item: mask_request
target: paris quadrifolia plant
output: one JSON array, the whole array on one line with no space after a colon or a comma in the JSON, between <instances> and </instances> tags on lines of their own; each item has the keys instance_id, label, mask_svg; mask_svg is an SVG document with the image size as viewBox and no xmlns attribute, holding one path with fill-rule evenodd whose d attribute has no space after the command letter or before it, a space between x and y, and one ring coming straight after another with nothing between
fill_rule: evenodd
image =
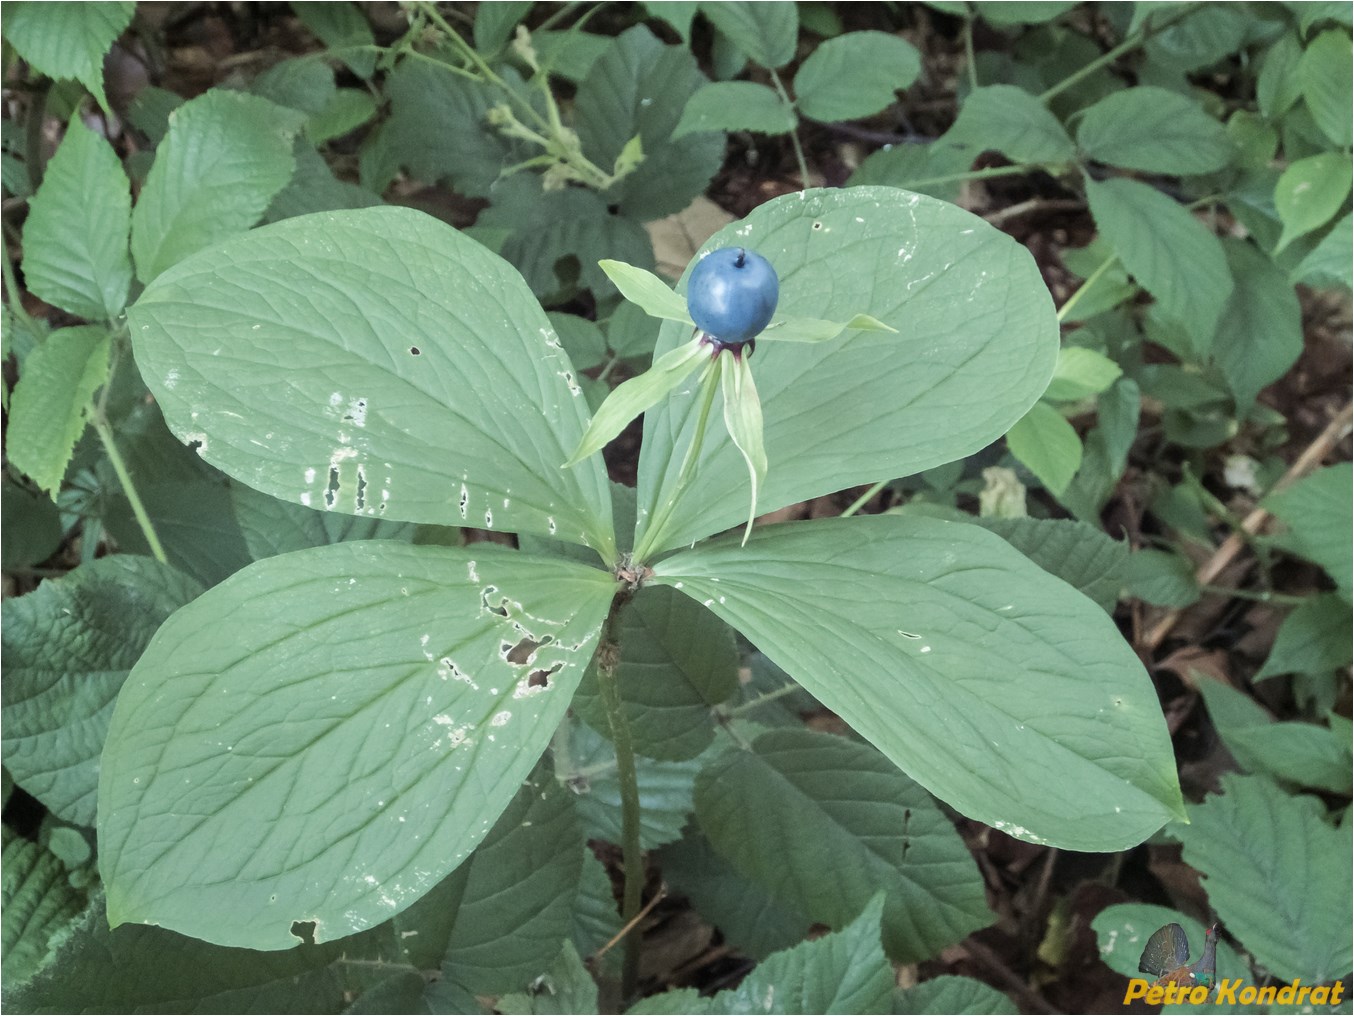
<instances>
[{"instance_id":1,"label":"paris quadrifolia plant","mask_svg":"<svg viewBox=\"0 0 1354 1016\"><path fill-rule=\"evenodd\" d=\"M432 927L509 868L474 866L514 837L564 835L529 809L573 806L563 784L582 793L588 757L614 774L615 796L592 800L588 834L620 842L625 882L618 927L642 907L646 850L666 840L643 820L672 806L636 774L656 758L696 771L699 827L722 851L751 849L751 839L726 835L747 809L716 807L744 766L789 764L759 698L726 705L738 689L628 661L671 650L728 646L735 631L871 745L883 777L1026 841L1112 852L1142 841L1182 813L1171 744L1151 681L1103 608L984 527L907 512L749 527L751 516L969 457L998 439L1040 398L1052 375L1060 340L1053 304L1030 254L983 220L934 198L886 187L797 192L763 205L704 245L676 289L643 270L609 261L604 268L623 294L663 321L652 365L591 412L562 340L516 269L475 240L416 210L392 207L304 214L166 260L138 260L144 291L126 313L136 363L172 431L210 464L291 509L423 525L416 541L340 542L263 558L173 612L158 631L118 694L98 777L99 859L109 920L157 925L216 944L279 951L391 928L392 952L418 968ZM962 938L986 913L906 900L911 881L889 889L882 913L885 949L915 959ZM611 484L597 453L636 414L645 413L636 488ZM814 918L842 928L863 911L879 884L841 891ZM658 605L681 623L665 650L629 620ZM516 542L465 542L456 530L517 534ZM627 988L634 985L636 935L625 939ZM584 853L577 824L569 826L575 867Z\"/></svg>"}]
</instances>

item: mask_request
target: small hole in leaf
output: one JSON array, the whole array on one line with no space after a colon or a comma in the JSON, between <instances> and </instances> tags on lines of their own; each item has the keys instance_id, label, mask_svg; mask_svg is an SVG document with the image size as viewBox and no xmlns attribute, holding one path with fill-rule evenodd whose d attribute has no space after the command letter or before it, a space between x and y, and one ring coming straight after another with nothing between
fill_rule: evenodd
<instances>
[{"instance_id":1,"label":"small hole in leaf","mask_svg":"<svg viewBox=\"0 0 1354 1016\"><path fill-rule=\"evenodd\" d=\"M357 486L355 504L357 511L362 511L365 506L365 493L367 485L364 472L360 466L358 469Z\"/></svg>"},{"instance_id":2,"label":"small hole in leaf","mask_svg":"<svg viewBox=\"0 0 1354 1016\"><path fill-rule=\"evenodd\" d=\"M292 924L290 930L291 934L300 940L303 944L315 946L315 938L316 922L312 921L297 921Z\"/></svg>"},{"instance_id":3,"label":"small hole in leaf","mask_svg":"<svg viewBox=\"0 0 1354 1016\"><path fill-rule=\"evenodd\" d=\"M419 347L415 346L411 346L409 349L409 354L413 356L417 356L421 355L421 351Z\"/></svg>"},{"instance_id":4,"label":"small hole in leaf","mask_svg":"<svg viewBox=\"0 0 1354 1016\"><path fill-rule=\"evenodd\" d=\"M515 646L510 646L505 643L505 658L510 664L523 665L529 663L531 658L539 648L541 644L529 638L523 638Z\"/></svg>"},{"instance_id":5,"label":"small hole in leaf","mask_svg":"<svg viewBox=\"0 0 1354 1016\"><path fill-rule=\"evenodd\" d=\"M325 490L324 497L326 508L333 508L336 502L338 492L340 487L339 478L339 473L337 465L331 465L329 469L328 482Z\"/></svg>"},{"instance_id":6,"label":"small hole in leaf","mask_svg":"<svg viewBox=\"0 0 1354 1016\"><path fill-rule=\"evenodd\" d=\"M506 606L508 600L502 597L497 604L491 602L491 597L498 592L497 587L493 586L486 586L482 592L482 609L501 617L508 618L510 614Z\"/></svg>"},{"instance_id":7,"label":"small hole in leaf","mask_svg":"<svg viewBox=\"0 0 1354 1016\"><path fill-rule=\"evenodd\" d=\"M187 442L187 447L191 450L201 455L202 450L205 446L205 441L201 439L192 439Z\"/></svg>"},{"instance_id":8,"label":"small hole in leaf","mask_svg":"<svg viewBox=\"0 0 1354 1016\"><path fill-rule=\"evenodd\" d=\"M815 221L812 225L813 230L820 230L823 228L823 224L819 221Z\"/></svg>"},{"instance_id":9,"label":"small hole in leaf","mask_svg":"<svg viewBox=\"0 0 1354 1016\"><path fill-rule=\"evenodd\" d=\"M528 683L528 687L549 687L549 677L562 667L562 663L558 663L548 670L539 670L535 671L529 676Z\"/></svg>"}]
</instances>

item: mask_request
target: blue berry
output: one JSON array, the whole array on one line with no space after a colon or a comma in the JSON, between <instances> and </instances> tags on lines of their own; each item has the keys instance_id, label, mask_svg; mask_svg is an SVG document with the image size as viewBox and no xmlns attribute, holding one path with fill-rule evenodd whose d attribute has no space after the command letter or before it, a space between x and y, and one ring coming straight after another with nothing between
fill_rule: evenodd
<instances>
[{"instance_id":1,"label":"blue berry","mask_svg":"<svg viewBox=\"0 0 1354 1016\"><path fill-rule=\"evenodd\" d=\"M768 325L777 305L779 285L775 270L763 256L744 248L720 248L706 255L693 269L689 278L687 292L688 309L692 319L706 335L724 345L737 346L752 339Z\"/></svg>"}]
</instances>

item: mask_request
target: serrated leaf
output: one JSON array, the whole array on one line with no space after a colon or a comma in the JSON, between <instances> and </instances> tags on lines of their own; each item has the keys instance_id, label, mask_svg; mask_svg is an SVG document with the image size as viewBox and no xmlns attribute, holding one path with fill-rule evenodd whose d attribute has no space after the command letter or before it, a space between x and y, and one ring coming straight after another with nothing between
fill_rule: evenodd
<instances>
[{"instance_id":1,"label":"serrated leaf","mask_svg":"<svg viewBox=\"0 0 1354 1016\"><path fill-rule=\"evenodd\" d=\"M716 28L756 63L765 68L776 69L789 62L794 56L798 33L798 20L795 3L778 0L725 0L721 2L701 2L698 9Z\"/></svg>"},{"instance_id":2,"label":"serrated leaf","mask_svg":"<svg viewBox=\"0 0 1354 1016\"><path fill-rule=\"evenodd\" d=\"M708 747L715 734L709 710L732 696L738 687L738 662L732 630L711 613L670 588L654 587L642 589L623 609L619 620L621 655L618 674L621 701L637 752L654 759L681 760L695 757ZM607 720L597 689L595 667L589 669L571 707L596 730L607 730Z\"/></svg>"},{"instance_id":3,"label":"serrated leaf","mask_svg":"<svg viewBox=\"0 0 1354 1016\"><path fill-rule=\"evenodd\" d=\"M1038 402L1012 426L1006 437L1009 450L1014 457L1025 466L1056 496L1062 494L1081 464L1082 454L1081 440L1072 426L1062 414L1045 402Z\"/></svg>"},{"instance_id":4,"label":"serrated leaf","mask_svg":"<svg viewBox=\"0 0 1354 1016\"><path fill-rule=\"evenodd\" d=\"M1265 709L1247 695L1215 680L1202 679L1197 682L1216 729L1243 770L1343 795L1351 790L1351 750L1348 741L1330 728L1304 722L1276 722ZM1349 611L1345 608L1347 631Z\"/></svg>"},{"instance_id":5,"label":"serrated leaf","mask_svg":"<svg viewBox=\"0 0 1354 1016\"><path fill-rule=\"evenodd\" d=\"M1326 152L1295 161L1286 168L1275 186L1274 199L1275 210L1283 224L1283 231L1275 249L1276 254L1288 246L1293 240L1325 225L1341 208L1351 191L1351 160L1347 153Z\"/></svg>"},{"instance_id":6,"label":"serrated leaf","mask_svg":"<svg viewBox=\"0 0 1354 1016\"><path fill-rule=\"evenodd\" d=\"M305 26L319 38L329 49L337 51L339 58L361 78L369 78L374 72L378 53L361 47L374 47L375 41L370 25L357 4L329 0L329 2L292 2L291 7Z\"/></svg>"},{"instance_id":7,"label":"serrated leaf","mask_svg":"<svg viewBox=\"0 0 1354 1016\"><path fill-rule=\"evenodd\" d=\"M891 1012L914 1014L942 1014L970 1016L1013 1016L1020 1011L1008 996L985 983L969 977L941 975L910 988L897 991Z\"/></svg>"},{"instance_id":8,"label":"serrated leaf","mask_svg":"<svg viewBox=\"0 0 1354 1016\"><path fill-rule=\"evenodd\" d=\"M1322 566L1335 581L1344 599L1349 602L1353 584L1354 535L1352 537L1350 491L1354 476L1354 468L1347 462L1320 469L1287 488L1266 498L1263 504L1291 528L1286 540L1298 554Z\"/></svg>"},{"instance_id":9,"label":"serrated leaf","mask_svg":"<svg viewBox=\"0 0 1354 1016\"><path fill-rule=\"evenodd\" d=\"M568 562L527 556L485 545L466 550L384 543L346 543L255 563L176 613L161 629L124 685L111 723L99 782L100 860L112 925L148 921L217 943L281 950L298 944L293 922L313 923L314 941L327 941L368 928L405 909L450 872L481 841L535 763L562 718L596 640L615 586L609 575Z\"/></svg>"},{"instance_id":10,"label":"serrated leaf","mask_svg":"<svg viewBox=\"0 0 1354 1016\"><path fill-rule=\"evenodd\" d=\"M59 547L64 536L59 511L53 500L16 483L6 475L0 483L0 549L0 568L7 572L39 564L52 555Z\"/></svg>"},{"instance_id":11,"label":"serrated leaf","mask_svg":"<svg viewBox=\"0 0 1354 1016\"><path fill-rule=\"evenodd\" d=\"M1293 271L1292 280L1314 286L1342 285L1347 289L1354 289L1354 269L1350 269L1354 261L1354 230L1350 214L1345 214L1331 229L1312 251L1308 253Z\"/></svg>"},{"instance_id":12,"label":"serrated leaf","mask_svg":"<svg viewBox=\"0 0 1354 1016\"><path fill-rule=\"evenodd\" d=\"M569 30L555 31L537 31L532 33L531 40L541 65L550 75L561 77L578 85L585 79L596 61L610 47L611 39L607 36L581 31L575 27Z\"/></svg>"},{"instance_id":13,"label":"serrated leaf","mask_svg":"<svg viewBox=\"0 0 1354 1016\"><path fill-rule=\"evenodd\" d=\"M303 115L252 95L214 88L171 113L169 132L159 148L132 215L131 248L139 280L148 283L172 265L224 238L247 229L258 221L276 193L286 185L293 173L292 139L303 123Z\"/></svg>"},{"instance_id":14,"label":"serrated leaf","mask_svg":"<svg viewBox=\"0 0 1354 1016\"><path fill-rule=\"evenodd\" d=\"M1181 925L1191 946L1191 957L1199 958L1206 927L1194 918L1163 906L1132 903L1114 905L1104 909L1092 919L1091 926L1097 937L1100 958L1108 967L1127 978L1140 978L1144 976L1139 967L1142 954L1152 934L1167 924L1174 923ZM1250 965L1221 937L1216 945L1216 971L1219 979L1252 981Z\"/></svg>"},{"instance_id":15,"label":"serrated leaf","mask_svg":"<svg viewBox=\"0 0 1354 1016\"><path fill-rule=\"evenodd\" d=\"M960 812L1020 838L1086 850L1111 850L1139 842L1181 809L1174 762L1155 692L1132 651L1100 608L1033 564L998 537L972 526L903 515L788 523L754 532L745 548L730 536L656 563L654 580L679 588L729 622L911 777ZM1058 771L1058 781L1031 784L1021 774Z\"/></svg>"},{"instance_id":16,"label":"serrated leaf","mask_svg":"<svg viewBox=\"0 0 1354 1016\"><path fill-rule=\"evenodd\" d=\"M1099 604L1107 613L1112 611L1117 600L1121 581L1120 572L1129 555L1129 544L1112 539L1097 527L1084 522L1058 519L1010 518L989 518L979 520L979 524L1000 536L1046 571L1056 576Z\"/></svg>"},{"instance_id":17,"label":"serrated leaf","mask_svg":"<svg viewBox=\"0 0 1354 1016\"><path fill-rule=\"evenodd\" d=\"M1055 19L1078 5L1068 0L1032 0L1028 2L1021 0L985 0L976 10L979 15L990 23L998 26L1042 24Z\"/></svg>"},{"instance_id":18,"label":"serrated leaf","mask_svg":"<svg viewBox=\"0 0 1354 1016\"><path fill-rule=\"evenodd\" d=\"M977 150L996 150L1016 161L1034 163L1065 162L1075 155L1076 149L1065 128L1047 107L1025 89L1010 85L993 85L973 90L964 101L957 120L946 138L951 141L967 141Z\"/></svg>"},{"instance_id":19,"label":"serrated leaf","mask_svg":"<svg viewBox=\"0 0 1354 1016\"><path fill-rule=\"evenodd\" d=\"M1097 226L1128 269L1158 301L1164 314L1186 327L1199 354L1206 351L1233 285L1221 244L1216 236L1175 201L1144 183L1123 177L1102 181L1086 180L1086 191Z\"/></svg>"},{"instance_id":20,"label":"serrated leaf","mask_svg":"<svg viewBox=\"0 0 1354 1016\"><path fill-rule=\"evenodd\" d=\"M149 558L115 555L89 562L61 578L46 580L31 594L3 601L3 683L4 765L19 784L62 820L84 826L94 826L99 762L115 700L125 677L165 618L202 591L196 582Z\"/></svg>"},{"instance_id":21,"label":"serrated leaf","mask_svg":"<svg viewBox=\"0 0 1354 1016\"><path fill-rule=\"evenodd\" d=\"M252 232L194 257L156 280L128 313L139 366L175 434L197 444L201 457L260 490L301 504L388 519L535 532L612 553L609 495L600 462L563 472L559 467L582 435L587 407L546 317L511 267L473 241L418 211L388 207L296 217ZM210 355L222 346L232 349L229 357Z\"/></svg>"},{"instance_id":22,"label":"serrated leaf","mask_svg":"<svg viewBox=\"0 0 1354 1016\"><path fill-rule=\"evenodd\" d=\"M1123 374L1122 368L1108 357L1091 349L1082 347L1064 347L1060 351L1053 377L1043 398L1054 401L1074 401L1104 392Z\"/></svg>"},{"instance_id":23,"label":"serrated leaf","mask_svg":"<svg viewBox=\"0 0 1354 1016\"><path fill-rule=\"evenodd\" d=\"M1222 792L1188 808L1189 824L1174 824L1169 832L1182 842L1184 861L1203 873L1212 909L1257 960L1281 979L1321 984L1350 973L1352 948L1348 901L1354 889L1350 870L1351 826L1336 827L1327 823L1323 805L1314 797L1289 795L1266 777L1222 774Z\"/></svg>"},{"instance_id":24,"label":"serrated leaf","mask_svg":"<svg viewBox=\"0 0 1354 1016\"><path fill-rule=\"evenodd\" d=\"M256 77L250 85L249 92L274 103L306 114L308 118L318 115L331 103L337 92L333 68L320 61L302 58L291 58L275 64Z\"/></svg>"},{"instance_id":25,"label":"serrated leaf","mask_svg":"<svg viewBox=\"0 0 1354 1016\"><path fill-rule=\"evenodd\" d=\"M473 35L476 48L484 53L492 55L502 48L512 34L515 27L532 6L531 0L517 0L509 2L486 4L476 10L473 29Z\"/></svg>"},{"instance_id":26,"label":"serrated leaf","mask_svg":"<svg viewBox=\"0 0 1354 1016\"><path fill-rule=\"evenodd\" d=\"M1157 606L1172 607L1184 607L1196 602L1201 596L1193 565L1181 555L1167 551L1145 548L1130 554L1122 569L1123 582L1127 594Z\"/></svg>"},{"instance_id":27,"label":"serrated leaf","mask_svg":"<svg viewBox=\"0 0 1354 1016\"><path fill-rule=\"evenodd\" d=\"M25 359L23 373L13 391L4 446L11 466L26 475L55 499L78 439L83 432L92 396L107 378L111 339L105 327L81 326L56 330Z\"/></svg>"},{"instance_id":28,"label":"serrated leaf","mask_svg":"<svg viewBox=\"0 0 1354 1016\"><path fill-rule=\"evenodd\" d=\"M1320 129L1335 146L1347 148L1351 143L1354 109L1350 96L1354 91L1354 73L1351 69L1351 46L1349 32L1332 29L1321 33L1308 43L1298 63L1296 73L1306 103Z\"/></svg>"},{"instance_id":29,"label":"serrated leaf","mask_svg":"<svg viewBox=\"0 0 1354 1016\"><path fill-rule=\"evenodd\" d=\"M856 31L828 39L815 47L796 72L794 86L796 106L803 115L825 123L873 116L894 102L894 93L913 85L921 71L921 55L913 45L899 36L879 31Z\"/></svg>"},{"instance_id":30,"label":"serrated leaf","mask_svg":"<svg viewBox=\"0 0 1354 1016\"><path fill-rule=\"evenodd\" d=\"M726 140L717 130L674 138L674 133L688 99L706 82L689 48L662 44L645 25L637 25L620 34L593 63L576 96L577 130L584 152L598 167L612 167L634 137L640 137L645 161L606 191L606 205L617 205L623 217L646 222L680 211L705 189L723 161ZM602 255L618 256L626 253L613 248Z\"/></svg>"},{"instance_id":31,"label":"serrated leaf","mask_svg":"<svg viewBox=\"0 0 1354 1016\"><path fill-rule=\"evenodd\" d=\"M598 986L571 943L566 942L558 957L532 986L532 993L516 993L502 996L496 1000L495 1011L506 1016L524 1016L528 1014L594 1014L598 1012Z\"/></svg>"},{"instance_id":32,"label":"serrated leaf","mask_svg":"<svg viewBox=\"0 0 1354 1016\"><path fill-rule=\"evenodd\" d=\"M417 902L394 918L394 928L412 964L420 970L441 968L443 978L474 994L493 995L512 989L540 972L554 959L569 931L585 849L572 795L553 780L544 766L523 784L481 844L468 860Z\"/></svg>"},{"instance_id":33,"label":"serrated leaf","mask_svg":"<svg viewBox=\"0 0 1354 1016\"><path fill-rule=\"evenodd\" d=\"M1218 171L1229 163L1236 152L1223 125L1187 96L1156 86L1140 86L1113 92L1083 112L1077 127L1077 143L1083 154L1093 160L1132 169L1179 175L1195 175Z\"/></svg>"},{"instance_id":34,"label":"serrated leaf","mask_svg":"<svg viewBox=\"0 0 1354 1016\"><path fill-rule=\"evenodd\" d=\"M353 88L341 88L319 114L311 117L305 132L311 143L317 145L348 134L371 119L377 112L376 102L367 91Z\"/></svg>"},{"instance_id":35,"label":"serrated leaf","mask_svg":"<svg viewBox=\"0 0 1354 1016\"><path fill-rule=\"evenodd\" d=\"M1303 348L1302 310L1296 294L1284 271L1252 244L1230 239L1226 244L1226 253L1236 285L1223 310L1211 348L1213 357L1222 371L1242 410L1247 411L1261 390L1284 375L1296 361Z\"/></svg>"},{"instance_id":36,"label":"serrated leaf","mask_svg":"<svg viewBox=\"0 0 1354 1016\"><path fill-rule=\"evenodd\" d=\"M694 92L684 107L681 119L671 133L674 139L690 134L708 131L746 131L772 135L792 133L798 122L793 108L784 103L773 89L759 83L744 81L709 82Z\"/></svg>"},{"instance_id":37,"label":"serrated leaf","mask_svg":"<svg viewBox=\"0 0 1354 1016\"><path fill-rule=\"evenodd\" d=\"M1046 387L1057 353L1057 329L1051 300L1027 251L988 225L947 203L890 188L856 187L843 190L801 192L770 201L706 241L704 251L735 244L752 248L770 261L780 278L780 315L844 321L863 311L899 332L848 331L833 341L810 343L768 342L751 358L764 418L764 439L769 468L757 511L766 512L853 485L918 472L980 450L1005 432ZM645 416L644 451L639 468L639 547L649 537L653 553L683 545L743 521L748 476L741 455L721 428L707 433L695 474L661 533L648 534L658 506L672 496L699 412L698 393L676 393ZM689 331L671 321L660 331L659 356L688 339Z\"/></svg>"},{"instance_id":38,"label":"serrated leaf","mask_svg":"<svg viewBox=\"0 0 1354 1016\"><path fill-rule=\"evenodd\" d=\"M103 85L103 61L113 44L131 22L136 4L129 2L52 2L40 4L13 4L5 12L4 35L23 59L41 73L53 79L78 79L107 112L109 108Z\"/></svg>"},{"instance_id":39,"label":"serrated leaf","mask_svg":"<svg viewBox=\"0 0 1354 1016\"><path fill-rule=\"evenodd\" d=\"M1280 627L1269 655L1255 677L1257 681L1271 677L1297 673L1320 674L1349 664L1351 655L1351 620L1349 606L1339 595L1321 594L1307 598L1286 617Z\"/></svg>"},{"instance_id":40,"label":"serrated leaf","mask_svg":"<svg viewBox=\"0 0 1354 1016\"><path fill-rule=\"evenodd\" d=\"M39 970L47 957L51 941L77 919L85 903L85 895L71 886L67 869L56 856L35 842L22 838L7 825L3 829L3 856L0 860L3 876L0 892L0 912L3 916L3 944L6 988L22 983Z\"/></svg>"},{"instance_id":41,"label":"serrated leaf","mask_svg":"<svg viewBox=\"0 0 1354 1016\"><path fill-rule=\"evenodd\" d=\"M24 229L23 273L26 286L38 297L79 317L115 320L124 308L131 281L131 267L127 244L132 209L128 180L113 149L75 117L70 121L64 139L46 168L43 182L32 199Z\"/></svg>"},{"instance_id":42,"label":"serrated leaf","mask_svg":"<svg viewBox=\"0 0 1354 1016\"><path fill-rule=\"evenodd\" d=\"M886 893L882 939L891 959L906 963L920 962L991 922L980 875L963 841L929 796L874 749L839 738L806 731L774 731L756 738L750 751L735 747L706 766L696 782L696 817L715 849L789 908L832 927L844 926L879 889Z\"/></svg>"}]
</instances>

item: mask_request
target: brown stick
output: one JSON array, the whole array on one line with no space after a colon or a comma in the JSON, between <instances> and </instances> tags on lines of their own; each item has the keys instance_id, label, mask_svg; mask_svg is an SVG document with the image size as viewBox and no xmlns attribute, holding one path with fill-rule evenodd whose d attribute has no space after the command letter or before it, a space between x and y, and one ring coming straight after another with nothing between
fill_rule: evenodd
<instances>
[{"instance_id":1,"label":"brown stick","mask_svg":"<svg viewBox=\"0 0 1354 1016\"><path fill-rule=\"evenodd\" d=\"M1333 448L1350 430L1354 412L1354 405L1347 404L1304 451L1272 489L1270 494L1284 489L1316 468ZM1210 585L1245 546L1245 540L1240 533L1233 532L1195 573L1199 585ZM1149 652L1156 651L1182 615L1182 611L1177 609L1169 612L1158 620L1142 641L1142 647ZM1257 507L1242 520L1241 528L1247 536L1256 536L1272 516L1267 510Z\"/></svg>"}]
</instances>

